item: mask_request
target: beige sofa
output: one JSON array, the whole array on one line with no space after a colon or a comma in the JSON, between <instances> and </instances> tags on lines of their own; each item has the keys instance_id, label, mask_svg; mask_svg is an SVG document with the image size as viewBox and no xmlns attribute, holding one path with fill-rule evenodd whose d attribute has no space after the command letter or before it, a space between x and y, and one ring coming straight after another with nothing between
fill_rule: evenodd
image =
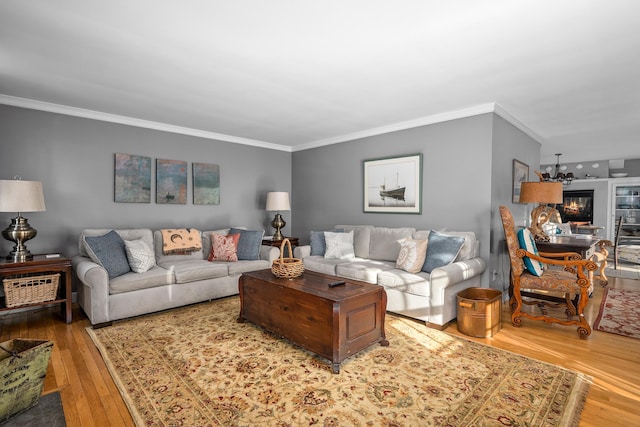
<instances>
[{"instance_id":1,"label":"beige sofa","mask_svg":"<svg viewBox=\"0 0 640 427\"><path fill-rule=\"evenodd\" d=\"M411 273L395 267L400 251L400 240L407 238L429 241L430 230L418 231L413 228L393 228L353 225L338 225L333 229L353 233L353 247L355 258L351 259L326 258L322 255L312 255L311 245L299 246L294 249L294 257L302 259L307 270L378 284L385 288L388 300L386 310L424 321L430 326L441 329L456 317L457 293L467 288L479 286L481 277L486 268L486 263L479 255L479 244L473 232L442 231L443 234L465 238L462 246L452 262L436 268L429 272L422 271ZM434 243L432 250L438 247Z\"/></svg>"},{"instance_id":2,"label":"beige sofa","mask_svg":"<svg viewBox=\"0 0 640 427\"><path fill-rule=\"evenodd\" d=\"M162 245L162 235L160 230L153 231L147 228L114 230L125 241L141 240L154 250L155 264L148 271L137 273L132 271L110 278L107 270L90 258L85 241L86 237L102 236L113 230L107 229L88 229L83 231L79 239L79 255L73 258L72 263L78 279L78 303L89 318L92 325L104 324L116 320L237 294L239 277L244 272L270 268L273 260L279 256L279 249L269 246L259 246L259 259L233 262L211 261L207 260L211 248L210 231L201 232L202 249L186 255L164 255ZM214 231L220 234L227 234L229 229Z\"/></svg>"}]
</instances>

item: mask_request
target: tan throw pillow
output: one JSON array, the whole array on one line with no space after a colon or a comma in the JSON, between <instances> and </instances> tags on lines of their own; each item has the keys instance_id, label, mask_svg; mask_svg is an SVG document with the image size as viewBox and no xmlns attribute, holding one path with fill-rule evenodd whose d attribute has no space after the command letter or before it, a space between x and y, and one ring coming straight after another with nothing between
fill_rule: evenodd
<instances>
[{"instance_id":1,"label":"tan throw pillow","mask_svg":"<svg viewBox=\"0 0 640 427\"><path fill-rule=\"evenodd\" d=\"M232 234L225 236L215 233L211 233L211 251L208 257L208 261L215 261L236 262L238 261L237 250L238 242L241 234Z\"/></svg>"},{"instance_id":2,"label":"tan throw pillow","mask_svg":"<svg viewBox=\"0 0 640 427\"><path fill-rule=\"evenodd\" d=\"M396 263L396 267L411 273L417 273L421 270L425 260L427 251L427 240L415 240L410 238L399 240L400 246L400 251Z\"/></svg>"}]
</instances>

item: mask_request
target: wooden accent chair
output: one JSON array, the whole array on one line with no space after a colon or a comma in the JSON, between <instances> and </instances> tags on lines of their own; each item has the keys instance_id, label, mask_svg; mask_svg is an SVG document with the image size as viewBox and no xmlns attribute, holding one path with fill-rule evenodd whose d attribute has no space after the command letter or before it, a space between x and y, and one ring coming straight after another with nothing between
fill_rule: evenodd
<instances>
[{"instance_id":1,"label":"wooden accent chair","mask_svg":"<svg viewBox=\"0 0 640 427\"><path fill-rule=\"evenodd\" d=\"M589 279L589 273L595 271L598 267L596 263L590 260L582 260L580 254L574 252L556 253L541 253L537 255L520 248L512 215L508 208L500 205L500 212L511 265L510 305L512 312L512 324L516 327L520 327L522 322L521 317L552 323L558 323L564 325L578 325L577 331L580 337L586 339L591 333L591 327L584 317L584 310L588 302L593 285ZM566 319L549 316L544 304L554 305L545 301L559 300L544 294L539 295L527 291L550 291L565 294L561 304L553 306L565 306ZM528 272L523 261L525 257L541 262L546 265L541 276L537 276ZM541 314L530 313L522 310L523 304L536 305L541 308ZM550 269L550 265L563 267ZM524 300L523 295L534 300ZM572 295L576 297L575 304L572 300Z\"/></svg>"}]
</instances>

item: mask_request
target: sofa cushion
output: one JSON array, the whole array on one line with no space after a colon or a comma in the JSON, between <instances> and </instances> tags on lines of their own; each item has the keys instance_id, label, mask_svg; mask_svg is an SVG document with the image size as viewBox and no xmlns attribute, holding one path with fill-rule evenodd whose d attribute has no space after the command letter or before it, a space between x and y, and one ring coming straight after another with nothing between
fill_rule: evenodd
<instances>
[{"instance_id":1,"label":"sofa cushion","mask_svg":"<svg viewBox=\"0 0 640 427\"><path fill-rule=\"evenodd\" d=\"M465 241L463 237L443 234L437 231L431 230L428 240L427 251L425 262L423 266L422 271L430 273L436 268L446 265L454 261L456 258Z\"/></svg>"},{"instance_id":2,"label":"sofa cushion","mask_svg":"<svg viewBox=\"0 0 640 427\"><path fill-rule=\"evenodd\" d=\"M228 275L238 275L246 272L255 271L263 269L269 269L271 266L268 260L244 260L228 264Z\"/></svg>"},{"instance_id":3,"label":"sofa cushion","mask_svg":"<svg viewBox=\"0 0 640 427\"><path fill-rule=\"evenodd\" d=\"M330 259L351 260L355 259L353 240L353 232L336 233L334 232L324 232L325 237L326 249L324 256L325 258Z\"/></svg>"},{"instance_id":4,"label":"sofa cushion","mask_svg":"<svg viewBox=\"0 0 640 427\"><path fill-rule=\"evenodd\" d=\"M154 266L146 272L140 273L136 273L130 272L110 280L109 283L109 294L116 294L167 285L175 283L174 275L169 271L158 266Z\"/></svg>"},{"instance_id":5,"label":"sofa cushion","mask_svg":"<svg viewBox=\"0 0 640 427\"><path fill-rule=\"evenodd\" d=\"M373 227L370 231L369 259L387 261L396 261L400 251L400 245L399 241L406 238L410 238L415 229L407 227L405 228L397 228Z\"/></svg>"},{"instance_id":6,"label":"sofa cushion","mask_svg":"<svg viewBox=\"0 0 640 427\"><path fill-rule=\"evenodd\" d=\"M411 273L418 273L422 268L426 257L427 245L427 240L416 240L409 238L400 240L400 251L396 263L396 267Z\"/></svg>"},{"instance_id":7,"label":"sofa cushion","mask_svg":"<svg viewBox=\"0 0 640 427\"><path fill-rule=\"evenodd\" d=\"M210 233L211 248L208 257L208 261L215 261L236 262L238 261L237 252L237 247L240 236L240 234L232 234L225 236L215 233Z\"/></svg>"},{"instance_id":8,"label":"sofa cushion","mask_svg":"<svg viewBox=\"0 0 640 427\"><path fill-rule=\"evenodd\" d=\"M528 252L539 255L535 241L533 236L529 229L523 228L518 231L517 235L520 247ZM529 257L524 257L523 261L526 268L530 273L536 276L542 276L544 269L544 265L539 261L530 259Z\"/></svg>"},{"instance_id":9,"label":"sofa cushion","mask_svg":"<svg viewBox=\"0 0 640 427\"><path fill-rule=\"evenodd\" d=\"M352 231L354 235L353 240L354 249L354 253L357 258L369 258L370 236L370 232L375 227L364 225L336 225L334 229L339 229L345 231L343 232L348 232Z\"/></svg>"},{"instance_id":10,"label":"sofa cushion","mask_svg":"<svg viewBox=\"0 0 640 427\"><path fill-rule=\"evenodd\" d=\"M156 263L154 251L144 239L138 239L134 240L124 240L127 257L131 270L136 273L144 273L153 267Z\"/></svg>"},{"instance_id":11,"label":"sofa cushion","mask_svg":"<svg viewBox=\"0 0 640 427\"><path fill-rule=\"evenodd\" d=\"M389 270L378 272L378 280L377 284L382 286L386 289L392 289L410 294L426 297L430 297L430 274L422 272L415 274L398 269Z\"/></svg>"},{"instance_id":12,"label":"sofa cushion","mask_svg":"<svg viewBox=\"0 0 640 427\"><path fill-rule=\"evenodd\" d=\"M159 264L160 266L170 271L175 276L175 283L187 283L202 280L220 277L228 275L227 263L213 263L205 260L187 259L180 262L168 263Z\"/></svg>"},{"instance_id":13,"label":"sofa cushion","mask_svg":"<svg viewBox=\"0 0 640 427\"><path fill-rule=\"evenodd\" d=\"M153 248L153 232L147 228L138 228L134 229L114 229L125 241L130 240L136 240L141 239L145 241L149 246ZM81 234L79 240L79 254L83 256L90 257L86 249L86 245L84 238L88 236L90 237L101 236L111 231L113 229L84 229Z\"/></svg>"},{"instance_id":14,"label":"sofa cushion","mask_svg":"<svg viewBox=\"0 0 640 427\"><path fill-rule=\"evenodd\" d=\"M303 259L305 270L313 271L334 276L337 275L336 270L336 265L342 264L350 262L346 260L334 259L327 259L322 256L308 256Z\"/></svg>"},{"instance_id":15,"label":"sofa cushion","mask_svg":"<svg viewBox=\"0 0 640 427\"><path fill-rule=\"evenodd\" d=\"M259 260L260 248L262 240L264 234L264 230L260 231L254 230L247 230L235 228L231 228L229 234L240 234L237 249L237 254L238 260Z\"/></svg>"},{"instance_id":16,"label":"sofa cushion","mask_svg":"<svg viewBox=\"0 0 640 427\"><path fill-rule=\"evenodd\" d=\"M84 236L84 241L86 245L86 250L90 258L95 262L101 265L107 272L110 279L117 277L131 271L125 248L125 243L121 236L116 231L112 230L105 234L100 236Z\"/></svg>"},{"instance_id":17,"label":"sofa cushion","mask_svg":"<svg viewBox=\"0 0 640 427\"><path fill-rule=\"evenodd\" d=\"M378 280L377 277L379 272L394 269L395 267L395 262L372 260L356 260L356 261L339 264L336 267L336 275L342 277L366 282L376 284Z\"/></svg>"}]
</instances>

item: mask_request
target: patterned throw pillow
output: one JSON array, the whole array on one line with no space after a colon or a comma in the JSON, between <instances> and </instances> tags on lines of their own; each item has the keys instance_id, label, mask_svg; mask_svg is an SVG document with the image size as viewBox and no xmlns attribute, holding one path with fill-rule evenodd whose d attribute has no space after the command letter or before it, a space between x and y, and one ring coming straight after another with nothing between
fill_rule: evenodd
<instances>
[{"instance_id":1,"label":"patterned throw pillow","mask_svg":"<svg viewBox=\"0 0 640 427\"><path fill-rule=\"evenodd\" d=\"M147 271L155 265L155 255L153 250L146 242L141 239L137 239L139 240L125 241L125 248L127 257L131 270L137 273L142 273Z\"/></svg>"},{"instance_id":2,"label":"patterned throw pillow","mask_svg":"<svg viewBox=\"0 0 640 427\"><path fill-rule=\"evenodd\" d=\"M396 263L396 267L411 273L418 273L422 268L426 257L427 247L427 240L415 240L410 238L400 239L399 241L401 248Z\"/></svg>"},{"instance_id":3,"label":"patterned throw pillow","mask_svg":"<svg viewBox=\"0 0 640 427\"><path fill-rule=\"evenodd\" d=\"M349 233L324 232L325 237L326 249L324 256L327 259L336 259L351 260L355 259L353 240L353 232L347 232Z\"/></svg>"},{"instance_id":4,"label":"patterned throw pillow","mask_svg":"<svg viewBox=\"0 0 640 427\"><path fill-rule=\"evenodd\" d=\"M519 230L517 234L520 247L528 252L539 255L535 241L533 236L529 229L525 228ZM544 265L539 261L530 259L529 257L524 257L523 261L527 270L532 274L536 276L541 276L543 273L543 269Z\"/></svg>"},{"instance_id":5,"label":"patterned throw pillow","mask_svg":"<svg viewBox=\"0 0 640 427\"><path fill-rule=\"evenodd\" d=\"M217 261L234 262L238 261L237 250L238 242L240 238L240 234L232 234L225 236L215 233L211 233L211 250L207 261Z\"/></svg>"}]
</instances>

